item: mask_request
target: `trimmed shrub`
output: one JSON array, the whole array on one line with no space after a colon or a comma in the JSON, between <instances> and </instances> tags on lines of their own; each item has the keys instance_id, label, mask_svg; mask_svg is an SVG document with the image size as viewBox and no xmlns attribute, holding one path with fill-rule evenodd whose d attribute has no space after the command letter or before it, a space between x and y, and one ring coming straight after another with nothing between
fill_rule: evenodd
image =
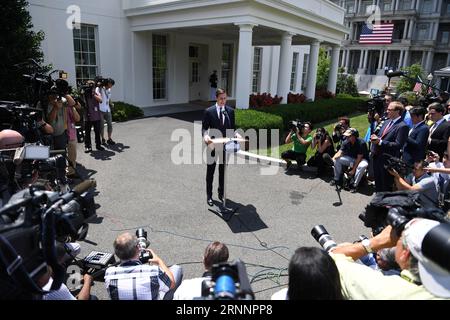
<instances>
[{"instance_id":1,"label":"trimmed shrub","mask_svg":"<svg viewBox=\"0 0 450 320\"><path fill-rule=\"evenodd\" d=\"M308 102L300 104L294 104L273 106L268 108L262 108L261 111L280 116L283 120L283 128L288 128L288 122L295 119L299 119L303 121L310 121L314 124L328 120L335 119L340 116L347 115L359 111L366 111L365 105L366 99L360 98L355 98L346 98L324 99L313 102Z\"/></svg>"},{"instance_id":2,"label":"trimmed shrub","mask_svg":"<svg viewBox=\"0 0 450 320\"><path fill-rule=\"evenodd\" d=\"M139 118L144 116L142 109L133 105L122 102L114 102L114 107L112 111L112 115L113 121L121 122L133 119Z\"/></svg>"},{"instance_id":3,"label":"trimmed shrub","mask_svg":"<svg viewBox=\"0 0 450 320\"><path fill-rule=\"evenodd\" d=\"M330 99L335 97L335 95L326 89L316 89L315 98L318 99Z\"/></svg>"},{"instance_id":4,"label":"trimmed shrub","mask_svg":"<svg viewBox=\"0 0 450 320\"><path fill-rule=\"evenodd\" d=\"M295 94L290 92L288 95L288 99L287 103L290 104L299 104L305 102L306 98L307 97L303 94Z\"/></svg>"},{"instance_id":5,"label":"trimmed shrub","mask_svg":"<svg viewBox=\"0 0 450 320\"><path fill-rule=\"evenodd\" d=\"M276 97L272 97L270 93L263 93L261 94L251 94L249 99L249 103L250 109L257 109L273 105L277 105L281 102L283 98L276 95L274 96Z\"/></svg>"},{"instance_id":6,"label":"trimmed shrub","mask_svg":"<svg viewBox=\"0 0 450 320\"><path fill-rule=\"evenodd\" d=\"M236 128L244 130L253 129L257 130L262 129L279 129L281 132L283 129L283 121L282 117L277 115L259 111L253 110L249 110L235 109Z\"/></svg>"}]
</instances>

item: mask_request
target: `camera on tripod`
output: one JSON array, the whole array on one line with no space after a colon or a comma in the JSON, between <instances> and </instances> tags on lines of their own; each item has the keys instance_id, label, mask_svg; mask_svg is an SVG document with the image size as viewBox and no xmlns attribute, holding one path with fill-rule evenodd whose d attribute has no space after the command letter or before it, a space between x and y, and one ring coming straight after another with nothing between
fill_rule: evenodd
<instances>
[{"instance_id":1,"label":"camera on tripod","mask_svg":"<svg viewBox=\"0 0 450 320\"><path fill-rule=\"evenodd\" d=\"M204 280L202 284L202 297L197 299L204 300L254 300L254 294L251 288L250 284L244 263L240 260L229 263L222 263L213 265L212 270L212 276L211 280Z\"/></svg>"},{"instance_id":2,"label":"camera on tripod","mask_svg":"<svg viewBox=\"0 0 450 320\"><path fill-rule=\"evenodd\" d=\"M140 252L139 259L142 263L146 263L151 259L153 258L152 254L149 251L145 250L149 247L150 243L147 238L147 232L142 228L140 228L136 230L136 235Z\"/></svg>"}]
</instances>

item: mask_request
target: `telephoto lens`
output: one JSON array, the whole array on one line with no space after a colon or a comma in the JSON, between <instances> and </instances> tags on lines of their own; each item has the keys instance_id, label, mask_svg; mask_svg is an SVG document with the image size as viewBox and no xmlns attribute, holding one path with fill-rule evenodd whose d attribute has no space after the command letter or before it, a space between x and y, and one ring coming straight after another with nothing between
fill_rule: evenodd
<instances>
[{"instance_id":1,"label":"telephoto lens","mask_svg":"<svg viewBox=\"0 0 450 320\"><path fill-rule=\"evenodd\" d=\"M400 236L406 224L411 220L404 216L404 209L394 207L389 209L386 220L392 227L395 231L398 236Z\"/></svg>"},{"instance_id":2,"label":"telephoto lens","mask_svg":"<svg viewBox=\"0 0 450 320\"><path fill-rule=\"evenodd\" d=\"M323 225L317 225L311 230L311 234L316 241L321 245L324 250L328 252L332 249L337 246L336 242L333 239L329 234Z\"/></svg>"}]
</instances>

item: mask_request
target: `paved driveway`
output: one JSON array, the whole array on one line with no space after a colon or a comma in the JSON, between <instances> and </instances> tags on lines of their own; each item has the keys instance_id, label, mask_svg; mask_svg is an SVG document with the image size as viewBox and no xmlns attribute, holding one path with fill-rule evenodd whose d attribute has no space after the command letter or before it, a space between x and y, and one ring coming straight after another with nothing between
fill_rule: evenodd
<instances>
[{"instance_id":1,"label":"paved driveway","mask_svg":"<svg viewBox=\"0 0 450 320\"><path fill-rule=\"evenodd\" d=\"M201 262L204 249L209 242L216 240L225 242L229 246L231 259L240 258L246 262L253 289L258 299L269 299L272 294L287 282L287 277L277 277L281 269L287 268L289 259L298 246L318 246L309 233L315 224L323 224L337 242L354 241L361 234L368 234L369 230L364 227L358 216L370 199L369 195L342 193L343 205L337 206L338 197L334 189L324 180L311 178L308 174L292 170L287 175L281 167L276 175L261 175L261 165L230 165L228 172L228 194L232 204L240 207L239 211L227 222L208 210L206 203L205 186L206 164L173 164L171 160L172 149L179 143L170 139L175 129L184 129L194 134L193 120L201 120L201 113L195 112L180 115L150 118L115 124L113 137L117 144L105 152L83 153L84 146L80 143L78 161L83 165L82 172L96 179L98 194L96 201L100 206L97 212L98 217L90 227L88 242L82 243L82 256L93 250L111 252L113 240L121 232L127 230L134 232L139 227L145 227L152 247L167 264L182 264L186 278L199 277L203 271ZM98 282L92 291L101 298L108 298L103 283ZM214 191L216 193L218 176L216 171Z\"/></svg>"}]
</instances>

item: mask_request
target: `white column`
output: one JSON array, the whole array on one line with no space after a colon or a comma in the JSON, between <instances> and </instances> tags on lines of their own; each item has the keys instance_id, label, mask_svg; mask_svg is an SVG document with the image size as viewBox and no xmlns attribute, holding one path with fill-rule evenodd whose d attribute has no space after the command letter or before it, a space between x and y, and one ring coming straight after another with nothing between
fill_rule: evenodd
<instances>
[{"instance_id":1,"label":"white column","mask_svg":"<svg viewBox=\"0 0 450 320\"><path fill-rule=\"evenodd\" d=\"M383 63L382 68L384 68L386 66L387 62L388 52L389 54L388 50L385 50L384 53L383 59Z\"/></svg>"},{"instance_id":2,"label":"white column","mask_svg":"<svg viewBox=\"0 0 450 320\"><path fill-rule=\"evenodd\" d=\"M345 67L345 72L349 73L347 72L349 72L350 62L350 50L347 50L348 54L347 52L347 57ZM449 56L450 58L450 53Z\"/></svg>"},{"instance_id":3,"label":"white column","mask_svg":"<svg viewBox=\"0 0 450 320\"><path fill-rule=\"evenodd\" d=\"M442 7L442 0L437 0L436 3L435 11L433 12L439 12L440 14L440 10Z\"/></svg>"},{"instance_id":4,"label":"white column","mask_svg":"<svg viewBox=\"0 0 450 320\"><path fill-rule=\"evenodd\" d=\"M338 71L339 56L340 48L339 46L333 46L331 52L331 64L328 79L328 91L332 92L333 94L336 93L336 87Z\"/></svg>"},{"instance_id":5,"label":"white column","mask_svg":"<svg viewBox=\"0 0 450 320\"><path fill-rule=\"evenodd\" d=\"M446 66L450 66L450 53L448 53L447 59Z\"/></svg>"},{"instance_id":6,"label":"white column","mask_svg":"<svg viewBox=\"0 0 450 320\"><path fill-rule=\"evenodd\" d=\"M360 58L358 68L360 68L361 69L363 65L365 50L360 50Z\"/></svg>"},{"instance_id":7,"label":"white column","mask_svg":"<svg viewBox=\"0 0 450 320\"><path fill-rule=\"evenodd\" d=\"M422 69L423 68L425 68L426 64L426 62L427 52L425 51L423 51L421 62Z\"/></svg>"},{"instance_id":8,"label":"white column","mask_svg":"<svg viewBox=\"0 0 450 320\"><path fill-rule=\"evenodd\" d=\"M368 65L367 67L368 59L369 51L367 50L365 50L365 53L364 60L362 68L365 69L367 69Z\"/></svg>"},{"instance_id":9,"label":"white column","mask_svg":"<svg viewBox=\"0 0 450 320\"><path fill-rule=\"evenodd\" d=\"M249 105L249 98L251 91L251 71L252 63L251 65L252 57L252 30L255 25L249 24L240 24L239 27L239 34L238 57L237 61L236 84L236 107L240 109L248 109Z\"/></svg>"},{"instance_id":10,"label":"white column","mask_svg":"<svg viewBox=\"0 0 450 320\"><path fill-rule=\"evenodd\" d=\"M416 11L419 11L420 7L420 0L416 0L415 7Z\"/></svg>"},{"instance_id":11,"label":"white column","mask_svg":"<svg viewBox=\"0 0 450 320\"><path fill-rule=\"evenodd\" d=\"M350 23L349 39L349 40L353 40L354 38L353 39L354 29L354 23Z\"/></svg>"},{"instance_id":12,"label":"white column","mask_svg":"<svg viewBox=\"0 0 450 320\"><path fill-rule=\"evenodd\" d=\"M285 32L282 36L280 50L279 67L277 91L278 96L283 98L281 102L283 104L287 103L287 99L290 88L290 82L292 67L293 56L292 51L292 39L293 33Z\"/></svg>"},{"instance_id":13,"label":"white column","mask_svg":"<svg viewBox=\"0 0 450 320\"><path fill-rule=\"evenodd\" d=\"M379 56L378 67L377 69L381 69L382 68L382 64L383 58L384 50L380 50Z\"/></svg>"},{"instance_id":14,"label":"white column","mask_svg":"<svg viewBox=\"0 0 450 320\"><path fill-rule=\"evenodd\" d=\"M411 40L412 40L413 33L415 26L415 22L414 20L410 20L410 24L408 32L408 36L406 37Z\"/></svg>"},{"instance_id":15,"label":"white column","mask_svg":"<svg viewBox=\"0 0 450 320\"><path fill-rule=\"evenodd\" d=\"M315 40L311 43L310 48L310 53L308 69L308 74L306 92L306 96L308 100L314 101L315 99L315 91L317 75L317 67L319 54L320 42L319 40Z\"/></svg>"},{"instance_id":16,"label":"white column","mask_svg":"<svg viewBox=\"0 0 450 320\"><path fill-rule=\"evenodd\" d=\"M437 40L437 35L439 26L439 22L435 22L434 25L433 33L432 36L431 40Z\"/></svg>"},{"instance_id":17,"label":"white column","mask_svg":"<svg viewBox=\"0 0 450 320\"><path fill-rule=\"evenodd\" d=\"M397 69L400 69L403 65L404 50L400 50L399 61Z\"/></svg>"},{"instance_id":18,"label":"white column","mask_svg":"<svg viewBox=\"0 0 450 320\"><path fill-rule=\"evenodd\" d=\"M395 7L395 11L398 11L399 5L400 0L396 0Z\"/></svg>"},{"instance_id":19,"label":"white column","mask_svg":"<svg viewBox=\"0 0 450 320\"><path fill-rule=\"evenodd\" d=\"M409 65L409 58L410 50L408 49L406 49L404 53L403 66L404 67L408 67Z\"/></svg>"},{"instance_id":20,"label":"white column","mask_svg":"<svg viewBox=\"0 0 450 320\"><path fill-rule=\"evenodd\" d=\"M405 24L404 28L403 35L402 39L406 39L408 32L408 26L410 25L409 20L405 20Z\"/></svg>"},{"instance_id":21,"label":"white column","mask_svg":"<svg viewBox=\"0 0 450 320\"><path fill-rule=\"evenodd\" d=\"M424 68L428 74L429 73L433 71L434 70L430 70L432 69L433 55L433 51L428 51L427 55L426 64L425 68Z\"/></svg>"}]
</instances>

